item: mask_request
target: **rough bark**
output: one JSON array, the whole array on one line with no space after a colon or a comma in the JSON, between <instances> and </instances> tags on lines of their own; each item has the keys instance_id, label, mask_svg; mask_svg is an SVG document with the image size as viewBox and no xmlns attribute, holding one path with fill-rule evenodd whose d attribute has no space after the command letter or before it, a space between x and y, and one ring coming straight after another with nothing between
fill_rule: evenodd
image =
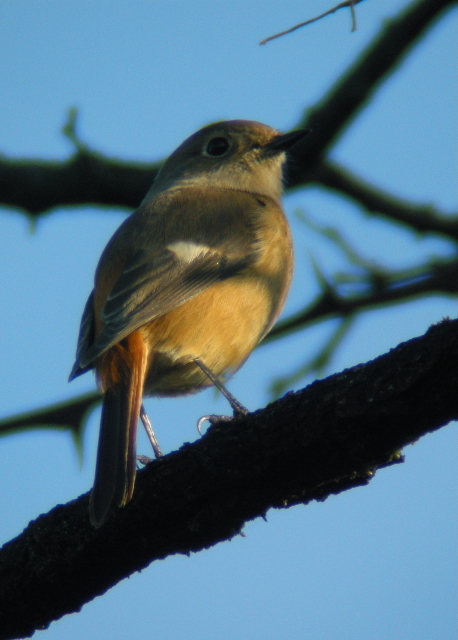
<instances>
[{"instance_id":1,"label":"rough bark","mask_svg":"<svg viewBox=\"0 0 458 640\"><path fill-rule=\"evenodd\" d=\"M150 464L139 473L134 499L97 531L89 523L87 494L65 505L60 505L31 523L20 536L6 544L0 552L0 639L27 637L67 613L78 611L87 602L129 575L170 554L196 552L237 535L246 521L263 516L271 508L284 508L317 500L369 482L378 468L402 461L399 449L458 417L458 321L446 320L431 328L425 335L406 342L377 359L316 382L300 392L293 393L257 412L231 422L215 424L202 439Z\"/></svg>"}]
</instances>

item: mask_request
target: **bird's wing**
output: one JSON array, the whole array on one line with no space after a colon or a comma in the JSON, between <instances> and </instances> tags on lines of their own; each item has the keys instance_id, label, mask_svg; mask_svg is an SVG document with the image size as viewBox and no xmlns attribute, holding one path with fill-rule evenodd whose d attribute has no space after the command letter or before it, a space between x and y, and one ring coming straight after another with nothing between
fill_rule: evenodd
<instances>
[{"instance_id":1,"label":"bird's wing","mask_svg":"<svg viewBox=\"0 0 458 640\"><path fill-rule=\"evenodd\" d=\"M92 291L87 300L83 313L80 325L75 362L69 377L69 382L86 371L92 367L90 366L82 367L81 364L84 355L93 343L94 339L95 329L94 304L94 291Z\"/></svg>"},{"instance_id":2,"label":"bird's wing","mask_svg":"<svg viewBox=\"0 0 458 640\"><path fill-rule=\"evenodd\" d=\"M174 206L168 207L166 220L171 232L165 233L159 221L155 220L148 232L142 235L141 247L129 259L107 298L102 311L103 328L97 338L93 338L94 315L92 295L88 301L82 320L77 359L72 375L74 377L90 368L93 361L112 346L140 327L180 306L212 285L242 272L255 262L257 255L256 227L253 223L255 211L261 206L251 195L242 193L238 198L232 198L227 206L227 197L200 204L198 220L186 218L185 205L196 207L195 202L186 194L185 202L179 202L174 198ZM172 240L166 244L157 239L164 236Z\"/></svg>"}]
</instances>

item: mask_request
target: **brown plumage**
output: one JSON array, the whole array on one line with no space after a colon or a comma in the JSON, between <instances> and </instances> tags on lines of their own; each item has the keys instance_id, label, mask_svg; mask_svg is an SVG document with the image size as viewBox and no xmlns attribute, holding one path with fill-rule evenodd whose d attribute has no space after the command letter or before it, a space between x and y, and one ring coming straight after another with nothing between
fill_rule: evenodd
<instances>
[{"instance_id":1,"label":"brown plumage","mask_svg":"<svg viewBox=\"0 0 458 640\"><path fill-rule=\"evenodd\" d=\"M205 127L183 143L168 159L140 207L118 229L103 252L96 273L94 290L89 298L82 319L76 359L70 379L94 367L104 395L96 473L90 504L90 517L94 526L101 526L113 508L125 505L133 496L136 469L136 433L143 395L175 395L193 393L211 385L211 381L196 361L202 361L216 377L226 378L238 369L269 330L282 310L291 282L293 267L293 255L290 229L281 205L282 168L286 152L305 132L282 135L266 125L245 121L230 121Z\"/></svg>"}]
</instances>

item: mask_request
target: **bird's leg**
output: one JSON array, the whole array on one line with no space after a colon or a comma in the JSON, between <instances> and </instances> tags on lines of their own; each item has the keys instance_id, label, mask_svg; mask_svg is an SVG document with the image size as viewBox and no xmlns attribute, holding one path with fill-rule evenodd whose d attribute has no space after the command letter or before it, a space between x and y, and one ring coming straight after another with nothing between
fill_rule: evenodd
<instances>
[{"instance_id":1,"label":"bird's leg","mask_svg":"<svg viewBox=\"0 0 458 640\"><path fill-rule=\"evenodd\" d=\"M249 413L248 409L241 404L229 391L218 377L199 359L195 359L195 363L200 367L210 380L221 392L226 398L229 402L234 412L234 416L241 415L245 415Z\"/></svg>"},{"instance_id":2,"label":"bird's leg","mask_svg":"<svg viewBox=\"0 0 458 640\"><path fill-rule=\"evenodd\" d=\"M140 418L142 422L154 452L156 459L159 459L163 455L159 444L153 429L152 424L146 412L143 403L140 412ZM138 456L138 459L144 464L150 460L145 456Z\"/></svg>"},{"instance_id":3,"label":"bird's leg","mask_svg":"<svg viewBox=\"0 0 458 640\"><path fill-rule=\"evenodd\" d=\"M230 392L224 385L220 379L199 359L195 359L195 362L201 369L215 386L215 387L219 389L229 402L234 413L234 417L245 415L249 413L248 409L241 404ZM227 421L233 419L227 416L213 415L206 415L199 419L197 427L200 434L202 423L209 419L209 421L220 420Z\"/></svg>"}]
</instances>

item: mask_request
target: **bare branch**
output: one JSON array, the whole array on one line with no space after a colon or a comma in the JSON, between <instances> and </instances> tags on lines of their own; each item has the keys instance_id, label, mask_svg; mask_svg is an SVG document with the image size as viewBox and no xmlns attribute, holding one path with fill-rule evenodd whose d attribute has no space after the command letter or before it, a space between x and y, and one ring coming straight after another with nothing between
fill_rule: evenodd
<instances>
[{"instance_id":1,"label":"bare branch","mask_svg":"<svg viewBox=\"0 0 458 640\"><path fill-rule=\"evenodd\" d=\"M55 207L73 205L96 204L107 206L137 207L150 187L160 164L130 163L108 158L91 151L72 134L72 121L68 121L66 134L76 144L78 152L66 162L50 162L26 160L16 160L0 157L0 201L4 205L25 210L32 216L36 216ZM319 171L317 165L384 79L392 72L413 45L445 10L456 4L456 0L420 0L409 8L405 13L390 22L349 71L297 126L311 128L314 132L295 148L296 156L289 168L289 187L304 185L317 178Z\"/></svg>"},{"instance_id":2,"label":"bare branch","mask_svg":"<svg viewBox=\"0 0 458 640\"><path fill-rule=\"evenodd\" d=\"M382 83L396 68L414 45L444 12L456 4L456 0L419 0L408 7L406 11L395 18L387 22L385 27L349 70L318 104L311 110L307 109L305 116L296 128L308 128L314 132L294 148L298 155L296 161L291 164L289 175L289 186L296 186L309 181L309 172L314 169L321 159L337 141L339 137Z\"/></svg>"},{"instance_id":3,"label":"bare branch","mask_svg":"<svg viewBox=\"0 0 458 640\"><path fill-rule=\"evenodd\" d=\"M345 318L359 312L423 296L435 294L455 296L458 289L458 260L430 263L410 272L407 278L405 272L393 272L388 277L381 272L373 274L372 281L361 279L359 284L366 284L369 288L368 292L351 296L340 295L337 288L330 285L323 290L311 305L278 323L266 337L261 344L263 345L317 322L332 318Z\"/></svg>"},{"instance_id":4,"label":"bare branch","mask_svg":"<svg viewBox=\"0 0 458 640\"><path fill-rule=\"evenodd\" d=\"M352 33L356 31L357 29L357 22L355 6L358 3L354 1L356 0L350 0L349 3L351 14L352 22L352 26L351 31Z\"/></svg>"},{"instance_id":5,"label":"bare branch","mask_svg":"<svg viewBox=\"0 0 458 640\"><path fill-rule=\"evenodd\" d=\"M378 306L407 300L412 297L424 296L439 293L443 295L455 295L458 288L458 261L446 261L432 260L428 263L402 270L390 270L359 255L337 229L323 226L301 213L301 220L315 231L328 238L345 255L349 262L358 271L351 273L336 273L330 281L324 274L317 263L312 259L315 273L321 292L310 306L278 324L264 340L263 345L317 322L333 318L341 320L336 330L310 361L288 376L273 383L273 390L277 396L310 372L321 372L329 362L358 312L368 310ZM0 436L35 428L51 428L71 431L76 441L80 444L87 416L100 400L99 392L91 392L61 403L43 407L33 411L0 419Z\"/></svg>"},{"instance_id":6,"label":"bare branch","mask_svg":"<svg viewBox=\"0 0 458 640\"><path fill-rule=\"evenodd\" d=\"M71 400L51 405L35 410L10 417L0 420L0 436L6 436L14 433L32 429L45 429L70 430L76 442L80 444L82 435L87 417L90 412L100 400L100 393L96 392L86 393Z\"/></svg>"},{"instance_id":7,"label":"bare branch","mask_svg":"<svg viewBox=\"0 0 458 640\"><path fill-rule=\"evenodd\" d=\"M357 27L356 20L354 5L359 4L363 0L347 0L320 15L316 17L301 23L285 31L276 34L267 38L260 42L260 45L264 45L268 42L272 40L291 33L300 28L315 22L333 13L342 8L350 8L351 12L352 20L352 32L356 31Z\"/></svg>"},{"instance_id":8,"label":"bare branch","mask_svg":"<svg viewBox=\"0 0 458 640\"><path fill-rule=\"evenodd\" d=\"M65 614L77 611L87 602L129 575L170 554L195 552L236 536L247 521L262 516L271 508L284 508L317 500L369 482L377 469L400 461L399 449L458 417L456 387L458 379L458 321L446 321L432 327L424 336L406 342L375 360L317 382L301 392L288 395L265 409L227 424L215 424L201 440L150 464L139 475L134 499L99 530L89 525L87 494L38 518L19 537L4 545L0 553L0 640L28 636Z\"/></svg>"},{"instance_id":9,"label":"bare branch","mask_svg":"<svg viewBox=\"0 0 458 640\"><path fill-rule=\"evenodd\" d=\"M270 390L273 398L278 398L294 385L307 376L313 373L318 373L324 370L329 364L337 349L347 334L353 323L354 316L348 316L340 320L337 327L316 354L316 355L309 359L304 364L285 376L279 376L270 384Z\"/></svg>"},{"instance_id":10,"label":"bare branch","mask_svg":"<svg viewBox=\"0 0 458 640\"><path fill-rule=\"evenodd\" d=\"M388 193L362 179L335 162L327 161L319 164L309 180L347 197L370 213L380 215L394 221L403 223L420 233L436 233L458 241L458 216L451 217L443 214L434 207L411 203Z\"/></svg>"},{"instance_id":11,"label":"bare branch","mask_svg":"<svg viewBox=\"0 0 458 640\"><path fill-rule=\"evenodd\" d=\"M104 157L100 154L84 151L80 151L65 162L18 160L0 157L0 178L1 192L0 196L2 204L14 208L21 208L34 217L55 207L95 204L113 207L127 207L132 209L137 207L150 187L161 164L130 163Z\"/></svg>"}]
</instances>

